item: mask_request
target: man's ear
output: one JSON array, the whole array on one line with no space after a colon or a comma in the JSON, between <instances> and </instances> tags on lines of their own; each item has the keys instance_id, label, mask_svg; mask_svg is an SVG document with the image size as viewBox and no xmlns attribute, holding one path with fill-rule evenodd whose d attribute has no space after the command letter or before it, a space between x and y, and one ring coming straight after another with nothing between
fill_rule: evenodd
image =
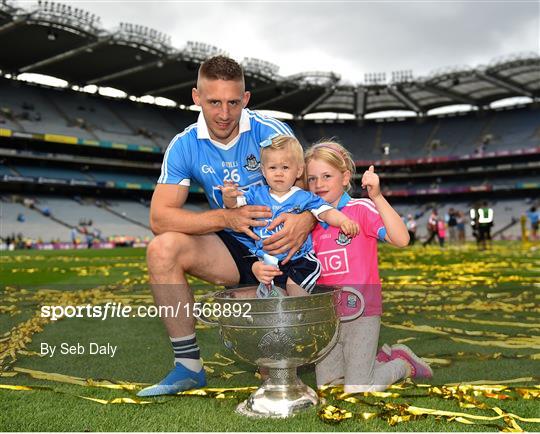
<instances>
[{"instance_id":1,"label":"man's ear","mask_svg":"<svg viewBox=\"0 0 540 434\"><path fill-rule=\"evenodd\" d=\"M192 88L192 98L195 105L200 106L200 96L198 91L197 88Z\"/></svg>"},{"instance_id":2,"label":"man's ear","mask_svg":"<svg viewBox=\"0 0 540 434\"><path fill-rule=\"evenodd\" d=\"M249 91L245 91L242 100L242 107L245 108L246 108L250 99L251 93Z\"/></svg>"}]
</instances>

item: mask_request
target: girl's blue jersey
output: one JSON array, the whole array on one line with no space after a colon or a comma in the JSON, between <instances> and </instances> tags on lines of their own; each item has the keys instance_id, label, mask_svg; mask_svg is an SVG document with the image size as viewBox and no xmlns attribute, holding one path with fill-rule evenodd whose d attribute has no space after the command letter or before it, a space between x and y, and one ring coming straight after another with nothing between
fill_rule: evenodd
<instances>
[{"instance_id":1,"label":"girl's blue jersey","mask_svg":"<svg viewBox=\"0 0 540 434\"><path fill-rule=\"evenodd\" d=\"M272 212L272 218L267 220L267 225L259 227L252 227L253 232L261 238L257 241L248 238L250 245L244 242L256 256L262 258L264 253L268 253L263 250L263 241L281 229L280 225L271 231L266 228L275 218L284 213L289 213L298 214L308 210L312 212L317 218L320 213L334 208L321 198L314 194L294 186L291 189L286 195L279 197L270 193L268 185L262 186L254 186L245 192L243 198L239 198L239 203L243 203L249 205L266 205L270 207ZM302 257L313 250L311 236L309 236L306 241L293 257L292 260ZM275 256L280 260L285 259L286 253Z\"/></svg>"}]
</instances>

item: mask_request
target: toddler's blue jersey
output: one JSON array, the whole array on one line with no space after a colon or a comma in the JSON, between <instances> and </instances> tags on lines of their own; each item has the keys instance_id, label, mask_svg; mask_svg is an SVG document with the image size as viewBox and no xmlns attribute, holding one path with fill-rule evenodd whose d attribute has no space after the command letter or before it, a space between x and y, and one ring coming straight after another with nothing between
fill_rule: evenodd
<instances>
[{"instance_id":1,"label":"toddler's blue jersey","mask_svg":"<svg viewBox=\"0 0 540 434\"><path fill-rule=\"evenodd\" d=\"M245 203L249 205L266 205L270 207L272 211L272 219L266 219L268 225L259 227L252 227L253 232L259 236L261 240L255 241L248 238L250 245L245 243L255 255L261 258L265 252L262 244L265 239L282 229L282 225L279 225L274 229L270 231L267 228L271 221L283 213L290 213L299 214L306 210L311 211L316 217L323 212L333 208L332 206L319 197L309 191L305 191L297 187L292 187L289 193L281 197L271 194L267 185L260 186L256 185L244 192ZM312 241L310 235L302 246L292 259L297 259L312 251ZM275 256L280 260L285 259L286 253Z\"/></svg>"},{"instance_id":2,"label":"toddler's blue jersey","mask_svg":"<svg viewBox=\"0 0 540 434\"><path fill-rule=\"evenodd\" d=\"M222 194L218 187L226 180L233 181L238 184L242 190L254 185L263 185L265 182L260 169L260 144L269 137L278 134L293 136L292 130L285 123L244 108L239 125L239 136L237 140L225 145L212 142L209 137L207 128L201 112L198 122L189 126L171 141L165 153L161 169L161 175L157 183L182 185L189 186L192 181L198 183L203 189L211 208L223 208ZM243 242L249 238L244 233L230 232Z\"/></svg>"}]
</instances>

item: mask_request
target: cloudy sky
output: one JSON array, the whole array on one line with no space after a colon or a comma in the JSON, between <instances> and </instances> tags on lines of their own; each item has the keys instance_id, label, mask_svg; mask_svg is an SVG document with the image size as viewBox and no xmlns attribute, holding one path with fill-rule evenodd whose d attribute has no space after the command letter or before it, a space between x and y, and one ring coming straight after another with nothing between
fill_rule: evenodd
<instances>
[{"instance_id":1,"label":"cloudy sky","mask_svg":"<svg viewBox=\"0 0 540 434\"><path fill-rule=\"evenodd\" d=\"M347 80L357 83L362 81L366 72L387 72L412 69L415 76L425 75L436 69L450 66L487 64L495 58L523 52L540 53L540 1L473 1L270 1L108 1L77 1L65 2L100 15L105 29L112 30L121 22L140 24L157 29L171 36L175 47L180 48L189 40L205 42L222 48L235 58L254 57L278 64L283 75L312 70L335 71Z\"/></svg>"}]
</instances>

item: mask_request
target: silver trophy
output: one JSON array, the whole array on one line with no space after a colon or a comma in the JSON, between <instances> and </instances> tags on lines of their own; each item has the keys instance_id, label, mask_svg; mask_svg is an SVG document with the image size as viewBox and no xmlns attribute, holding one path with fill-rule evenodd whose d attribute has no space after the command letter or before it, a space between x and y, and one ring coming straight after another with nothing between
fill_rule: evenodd
<instances>
[{"instance_id":1,"label":"silver trophy","mask_svg":"<svg viewBox=\"0 0 540 434\"><path fill-rule=\"evenodd\" d=\"M262 368L268 368L269 377L249 398L237 407L237 412L243 415L255 417L289 417L318 403L317 393L301 381L296 374L297 367L317 361L326 355L337 341L339 329L339 320L336 310L339 299L340 291L330 287L319 286L313 295L297 297L281 297L261 299L254 297L256 288L245 288L229 290L217 293L213 297L214 302L220 305L221 315L214 320L220 327L220 333L225 346L232 351L241 359ZM228 316L222 315L234 304L233 312L242 313Z\"/></svg>"}]
</instances>

